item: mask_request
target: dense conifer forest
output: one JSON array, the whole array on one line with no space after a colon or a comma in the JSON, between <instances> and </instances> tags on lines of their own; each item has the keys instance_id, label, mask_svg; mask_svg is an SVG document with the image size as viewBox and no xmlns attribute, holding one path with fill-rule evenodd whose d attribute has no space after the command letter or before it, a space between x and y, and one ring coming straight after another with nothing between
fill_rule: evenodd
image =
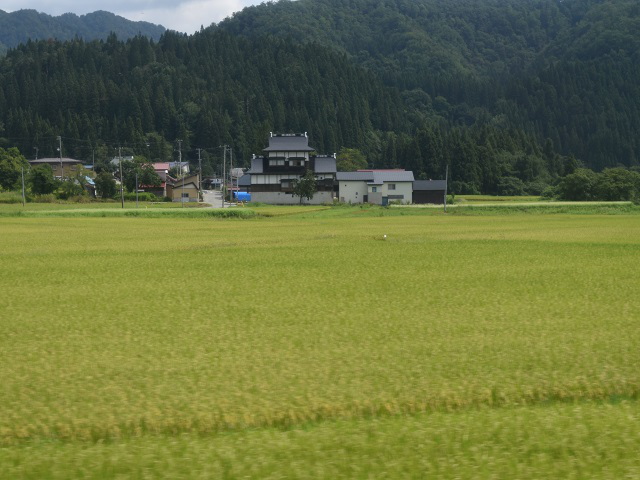
<instances>
[{"instance_id":1,"label":"dense conifer forest","mask_svg":"<svg viewBox=\"0 0 640 480\"><path fill-rule=\"evenodd\" d=\"M631 0L347 0L302 0L271 2L243 10L230 18L190 36L168 31L156 42L140 35L122 42L114 34L105 40L31 41L9 50L0 63L0 147L17 147L30 159L36 146L42 156L56 156L57 136L62 136L64 155L99 161L114 155L114 146L154 160L175 159L178 138L185 157L194 162L201 147L207 174L218 166L222 143L232 145L238 163L248 165L251 153L260 153L269 132L308 132L313 146L323 153L333 153L344 147L361 149L372 167L401 167L412 169L418 178L443 178L446 164L457 193L539 193L582 165L598 170L614 166L636 167L640 151L640 5Z\"/></svg>"}]
</instances>

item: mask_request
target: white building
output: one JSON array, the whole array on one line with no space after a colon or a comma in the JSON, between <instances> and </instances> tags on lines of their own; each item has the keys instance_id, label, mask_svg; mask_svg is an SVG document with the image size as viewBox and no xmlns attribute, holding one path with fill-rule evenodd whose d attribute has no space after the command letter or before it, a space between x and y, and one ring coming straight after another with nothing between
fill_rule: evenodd
<instances>
[{"instance_id":1,"label":"white building","mask_svg":"<svg viewBox=\"0 0 640 480\"><path fill-rule=\"evenodd\" d=\"M391 202L399 202L404 204L413 203L413 185L414 179L413 172L396 169L394 170L361 170L354 172L337 172L336 177L338 184L339 198L342 203L368 203L386 206Z\"/></svg>"}]
</instances>

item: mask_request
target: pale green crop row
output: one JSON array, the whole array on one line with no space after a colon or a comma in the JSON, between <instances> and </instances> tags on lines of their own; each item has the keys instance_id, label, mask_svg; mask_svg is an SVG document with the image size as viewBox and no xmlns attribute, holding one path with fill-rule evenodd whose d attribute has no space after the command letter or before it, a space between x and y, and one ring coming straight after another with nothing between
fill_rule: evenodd
<instances>
[{"instance_id":1,"label":"pale green crop row","mask_svg":"<svg viewBox=\"0 0 640 480\"><path fill-rule=\"evenodd\" d=\"M640 443L640 408L637 402L614 405L585 404L474 410L459 412L386 417L352 421L333 421L286 430L272 429L247 430L228 434L205 436L189 434L174 436L147 436L110 443L62 442L39 442L23 444L10 449L0 449L0 465L6 478L15 479L121 478L134 479L186 478L203 479L246 478L267 479L406 478L461 479L623 479L640 477L640 459L637 454Z\"/></svg>"}]
</instances>

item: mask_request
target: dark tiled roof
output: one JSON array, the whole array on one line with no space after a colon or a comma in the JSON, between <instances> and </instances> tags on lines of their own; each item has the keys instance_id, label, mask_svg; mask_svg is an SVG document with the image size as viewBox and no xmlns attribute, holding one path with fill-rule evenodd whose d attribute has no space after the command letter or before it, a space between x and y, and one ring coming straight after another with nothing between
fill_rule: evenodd
<instances>
[{"instance_id":1,"label":"dark tiled roof","mask_svg":"<svg viewBox=\"0 0 640 480\"><path fill-rule=\"evenodd\" d=\"M252 157L251 167L249 171L247 173L253 174L264 173L263 164L264 166L264 161L263 157L254 157L253 159Z\"/></svg>"},{"instance_id":2,"label":"dark tiled roof","mask_svg":"<svg viewBox=\"0 0 640 480\"><path fill-rule=\"evenodd\" d=\"M388 182L414 182L413 172L400 170L383 170L377 171L373 171L343 172L337 172L336 176L338 181L363 181L374 184L380 184Z\"/></svg>"},{"instance_id":3,"label":"dark tiled roof","mask_svg":"<svg viewBox=\"0 0 640 480\"><path fill-rule=\"evenodd\" d=\"M42 164L59 164L62 160L59 158L42 158L35 160L30 160L27 162L33 165ZM82 161L74 159L63 157L62 163L82 164Z\"/></svg>"},{"instance_id":4,"label":"dark tiled roof","mask_svg":"<svg viewBox=\"0 0 640 480\"><path fill-rule=\"evenodd\" d=\"M337 170L336 165L336 160L334 157L324 156L317 156L315 159L315 173L336 173Z\"/></svg>"},{"instance_id":5,"label":"dark tiled roof","mask_svg":"<svg viewBox=\"0 0 640 480\"><path fill-rule=\"evenodd\" d=\"M314 149L308 146L308 137L303 134L275 134L269 138L269 146L263 150L266 152L275 151L287 151L310 152L314 150Z\"/></svg>"},{"instance_id":6,"label":"dark tiled roof","mask_svg":"<svg viewBox=\"0 0 640 480\"><path fill-rule=\"evenodd\" d=\"M387 182L413 182L414 180L413 171L373 171L373 183L377 184L381 184Z\"/></svg>"},{"instance_id":7,"label":"dark tiled roof","mask_svg":"<svg viewBox=\"0 0 640 480\"><path fill-rule=\"evenodd\" d=\"M251 175L247 174L245 174L239 178L237 183L238 187L246 187L251 185Z\"/></svg>"},{"instance_id":8,"label":"dark tiled roof","mask_svg":"<svg viewBox=\"0 0 640 480\"><path fill-rule=\"evenodd\" d=\"M337 181L369 181L373 180L373 172L337 172L336 177Z\"/></svg>"},{"instance_id":9,"label":"dark tiled roof","mask_svg":"<svg viewBox=\"0 0 640 480\"><path fill-rule=\"evenodd\" d=\"M413 191L444 191L446 188L446 180L418 180L413 182Z\"/></svg>"}]
</instances>

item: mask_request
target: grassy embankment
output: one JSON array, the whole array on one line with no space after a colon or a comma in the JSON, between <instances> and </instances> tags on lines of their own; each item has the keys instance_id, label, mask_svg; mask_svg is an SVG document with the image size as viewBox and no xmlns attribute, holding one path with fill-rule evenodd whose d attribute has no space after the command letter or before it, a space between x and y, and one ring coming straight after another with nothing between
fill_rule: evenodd
<instances>
[{"instance_id":1,"label":"grassy embankment","mask_svg":"<svg viewBox=\"0 0 640 480\"><path fill-rule=\"evenodd\" d=\"M104 218L0 217L0 267L3 271L0 304L0 467L10 478L150 476L351 477L374 475L402 478L432 475L444 477L619 477L639 475L640 422L639 317L640 216L634 215L462 215L420 214L411 209L341 208L328 209L261 207L270 217L247 221L211 221L206 218ZM637 213L632 206L617 206L617 213Z\"/></svg>"}]
</instances>

